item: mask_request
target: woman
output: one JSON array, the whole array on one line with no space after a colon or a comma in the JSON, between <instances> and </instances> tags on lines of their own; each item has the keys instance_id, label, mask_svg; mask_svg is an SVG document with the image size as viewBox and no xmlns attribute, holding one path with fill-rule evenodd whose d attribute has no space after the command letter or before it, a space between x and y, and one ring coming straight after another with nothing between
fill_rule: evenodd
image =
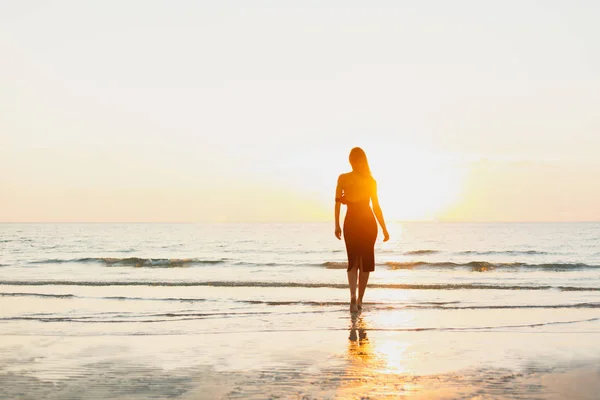
<instances>
[{"instance_id":1,"label":"woman","mask_svg":"<svg viewBox=\"0 0 600 400\"><path fill-rule=\"evenodd\" d=\"M374 271L375 264L374 259L374 245L377 237L378 229L375 217L381 226L384 236L384 242L389 240L389 236L378 199L376 182L371 173L365 152L360 147L355 147L350 151L349 160L352 167L352 171L339 176L336 189L335 206L335 236L341 240L342 232L339 222L341 204L345 204L347 208L344 224L343 232L348 258L348 265L347 272L351 298L350 303L350 312L356 312L362 309L362 303L370 272ZM357 282L358 284L358 298L357 295ZM373 212L370 205L372 201Z\"/></svg>"}]
</instances>

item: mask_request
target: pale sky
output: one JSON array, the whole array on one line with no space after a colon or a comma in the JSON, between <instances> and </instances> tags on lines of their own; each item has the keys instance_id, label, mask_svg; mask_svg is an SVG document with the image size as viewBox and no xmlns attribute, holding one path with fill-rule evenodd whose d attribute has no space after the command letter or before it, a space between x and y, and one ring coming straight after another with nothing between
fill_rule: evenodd
<instances>
[{"instance_id":1,"label":"pale sky","mask_svg":"<svg viewBox=\"0 0 600 400\"><path fill-rule=\"evenodd\" d=\"M100 0L48 1L0 0L0 221L128 222L133 221L307 221L332 220L336 175L349 170L347 154L354 145L364 147L379 185L381 205L388 219L483 221L600 221L600 9L600 1L426 1L296 1Z\"/></svg>"}]
</instances>

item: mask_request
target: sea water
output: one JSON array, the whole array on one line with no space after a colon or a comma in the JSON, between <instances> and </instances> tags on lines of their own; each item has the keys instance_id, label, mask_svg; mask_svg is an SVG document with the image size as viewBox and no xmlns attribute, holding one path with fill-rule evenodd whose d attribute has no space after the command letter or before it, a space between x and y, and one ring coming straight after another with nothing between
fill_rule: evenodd
<instances>
[{"instance_id":1,"label":"sea water","mask_svg":"<svg viewBox=\"0 0 600 400\"><path fill-rule=\"evenodd\" d=\"M154 337L138 357L155 357L161 368L205 365L215 371L260 369L281 372L286 361L271 355L276 350L304 349L291 358L300 363L316 344L303 343L298 337L339 342L344 352L347 339L377 335L381 343L396 343L390 348L378 351L389 356L385 364L397 373L428 374L449 371L448 363L426 358L428 352L444 353L456 369L462 361L511 368L547 355L547 361L600 356L594 342L600 335L600 223L415 223L389 223L391 240L383 244L381 232L376 245L376 270L370 276L360 328L349 314L345 244L334 237L333 223L171 224L0 224L0 372L7 380L35 376L35 382L23 382L25 394L43 382L78 377L88 364L124 353L129 343L147 343L135 338ZM413 335L404 345L381 339L389 334ZM516 340L510 345L468 339L473 336ZM348 362L348 354L331 351L331 356L340 362ZM418 360L393 361L411 350ZM90 342L104 349L97 354L89 350ZM68 349L80 342L80 353L68 353ZM309 363L302 376L311 376Z\"/></svg>"}]
</instances>

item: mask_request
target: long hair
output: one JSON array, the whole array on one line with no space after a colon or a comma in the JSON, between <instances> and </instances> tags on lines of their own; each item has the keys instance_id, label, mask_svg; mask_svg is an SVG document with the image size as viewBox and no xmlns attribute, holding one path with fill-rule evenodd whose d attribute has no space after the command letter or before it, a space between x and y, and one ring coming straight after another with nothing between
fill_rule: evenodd
<instances>
[{"instance_id":1,"label":"long hair","mask_svg":"<svg viewBox=\"0 0 600 400\"><path fill-rule=\"evenodd\" d=\"M352 167L353 171L357 173L366 177L372 177L371 172L366 154L363 149L359 147L354 147L350 152L349 157L349 161Z\"/></svg>"}]
</instances>

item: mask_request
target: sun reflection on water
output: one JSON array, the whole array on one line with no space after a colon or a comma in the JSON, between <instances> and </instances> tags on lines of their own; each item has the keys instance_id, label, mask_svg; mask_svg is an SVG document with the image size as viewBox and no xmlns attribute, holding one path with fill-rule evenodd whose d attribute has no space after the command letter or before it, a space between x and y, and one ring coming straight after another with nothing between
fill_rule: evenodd
<instances>
[{"instance_id":1,"label":"sun reflection on water","mask_svg":"<svg viewBox=\"0 0 600 400\"><path fill-rule=\"evenodd\" d=\"M354 398L358 395L367 397L374 396L378 398L396 398L400 395L405 395L416 391L421 387L414 382L415 377L409 373L405 363L405 353L410 344L393 340L385 340L379 343L374 343L368 336L369 325L363 315L352 315L350 323L347 354L349 364L338 395L342 398Z\"/></svg>"}]
</instances>

